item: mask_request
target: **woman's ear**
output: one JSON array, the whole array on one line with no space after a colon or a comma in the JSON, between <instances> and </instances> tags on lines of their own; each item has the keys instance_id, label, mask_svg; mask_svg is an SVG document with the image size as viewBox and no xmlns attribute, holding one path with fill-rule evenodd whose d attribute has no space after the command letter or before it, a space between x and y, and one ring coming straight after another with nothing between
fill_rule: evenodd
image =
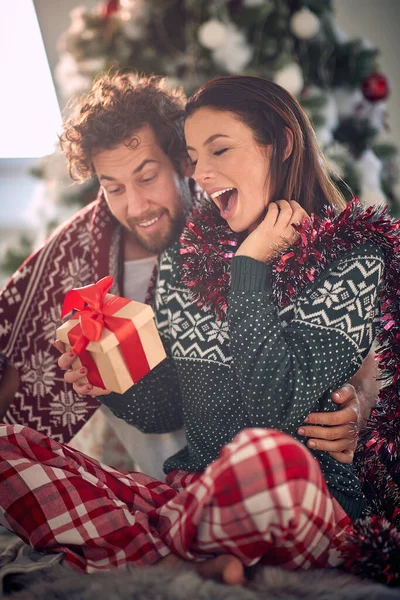
<instances>
[{"instance_id":1,"label":"woman's ear","mask_svg":"<svg viewBox=\"0 0 400 600\"><path fill-rule=\"evenodd\" d=\"M291 156L293 149L294 138L293 133L288 127L285 127L286 145L284 153L283 161L285 161Z\"/></svg>"}]
</instances>

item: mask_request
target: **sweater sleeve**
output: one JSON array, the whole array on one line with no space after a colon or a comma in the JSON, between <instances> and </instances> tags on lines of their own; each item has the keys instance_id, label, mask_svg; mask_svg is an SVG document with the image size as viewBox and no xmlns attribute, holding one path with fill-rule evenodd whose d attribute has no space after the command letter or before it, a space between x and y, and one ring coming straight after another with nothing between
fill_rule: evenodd
<instances>
[{"instance_id":1,"label":"sweater sleeve","mask_svg":"<svg viewBox=\"0 0 400 600\"><path fill-rule=\"evenodd\" d=\"M166 352L167 358L154 368L142 379L123 394L114 393L99 397L99 401L107 406L117 417L122 419L146 433L166 433L182 428L183 424L183 417L179 382L174 361L171 359L167 302L168 288L168 282L171 271L171 259L167 253L161 258L156 290L155 307L155 316L156 324Z\"/></svg>"},{"instance_id":2,"label":"sweater sleeve","mask_svg":"<svg viewBox=\"0 0 400 600\"><path fill-rule=\"evenodd\" d=\"M237 257L232 260L232 282L229 300L229 326L234 367L250 419L255 425L273 427L294 434L308 413L315 408L318 400L327 390L332 389L356 372L373 341L378 303L378 292L383 274L383 257L379 248L371 244L366 244L347 254L328 268L296 301L295 318L287 324L279 318L272 294L272 267L248 257Z\"/></svg>"}]
</instances>

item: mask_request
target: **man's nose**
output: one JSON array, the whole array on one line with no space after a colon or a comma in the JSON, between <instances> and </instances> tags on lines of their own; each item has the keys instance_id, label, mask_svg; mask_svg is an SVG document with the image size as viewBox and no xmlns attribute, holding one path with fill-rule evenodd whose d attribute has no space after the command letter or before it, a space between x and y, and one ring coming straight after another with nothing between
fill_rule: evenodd
<instances>
[{"instance_id":1,"label":"man's nose","mask_svg":"<svg viewBox=\"0 0 400 600\"><path fill-rule=\"evenodd\" d=\"M136 189L127 189L127 210L128 216L134 218L139 216L146 212L149 203L144 192Z\"/></svg>"}]
</instances>

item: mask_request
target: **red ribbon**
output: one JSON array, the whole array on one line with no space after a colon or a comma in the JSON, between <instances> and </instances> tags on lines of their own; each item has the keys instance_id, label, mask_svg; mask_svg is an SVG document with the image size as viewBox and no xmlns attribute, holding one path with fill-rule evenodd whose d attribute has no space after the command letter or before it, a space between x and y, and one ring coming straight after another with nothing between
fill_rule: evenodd
<instances>
[{"instance_id":1,"label":"red ribbon","mask_svg":"<svg viewBox=\"0 0 400 600\"><path fill-rule=\"evenodd\" d=\"M113 283L113 277L106 276L95 284L71 290L66 294L62 309L62 318L74 309L79 311L70 318L79 321L76 326L69 331L68 336L73 352L80 356L81 363L88 369L88 380L92 385L106 389L100 373L92 357L86 349L90 342L99 340L104 327L113 332L117 339L125 362L134 383L138 382L150 369L138 332L132 320L114 316L115 313L131 302L127 299L115 296L105 302L105 297Z\"/></svg>"}]
</instances>

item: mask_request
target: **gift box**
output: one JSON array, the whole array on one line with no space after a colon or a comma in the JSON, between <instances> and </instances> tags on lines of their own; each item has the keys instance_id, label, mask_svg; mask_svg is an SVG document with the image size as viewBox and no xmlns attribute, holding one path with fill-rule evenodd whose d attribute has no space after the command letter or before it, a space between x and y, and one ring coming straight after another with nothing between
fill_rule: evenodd
<instances>
[{"instance_id":1,"label":"gift box","mask_svg":"<svg viewBox=\"0 0 400 600\"><path fill-rule=\"evenodd\" d=\"M67 352L71 350L78 356L73 363L73 369L85 366L88 370L87 381L93 385L114 392L123 393L142 378L166 357L165 351L154 322L154 314L152 308L148 305L107 293L113 282L112 276L107 276L95 284L72 290L66 294L62 310L62 318L73 310L77 311L72 317L57 329L57 338L65 344Z\"/></svg>"}]
</instances>

